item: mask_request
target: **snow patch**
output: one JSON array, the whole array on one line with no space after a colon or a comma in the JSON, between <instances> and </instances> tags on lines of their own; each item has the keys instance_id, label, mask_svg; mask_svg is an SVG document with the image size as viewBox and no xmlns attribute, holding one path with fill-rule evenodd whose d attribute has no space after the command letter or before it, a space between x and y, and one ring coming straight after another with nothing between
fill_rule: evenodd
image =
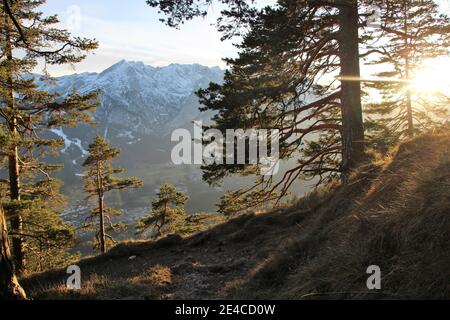
<instances>
[{"instance_id":1,"label":"snow patch","mask_svg":"<svg viewBox=\"0 0 450 320\"><path fill-rule=\"evenodd\" d=\"M57 128L52 128L54 129L50 129L50 131L62 139L63 139L65 146L61 151L61 152L65 153L69 147L70 148L73 145L78 148L81 152L83 156L87 156L88 152L84 149L81 143L81 140L77 138L71 139L65 134L61 128L55 129Z\"/></svg>"}]
</instances>

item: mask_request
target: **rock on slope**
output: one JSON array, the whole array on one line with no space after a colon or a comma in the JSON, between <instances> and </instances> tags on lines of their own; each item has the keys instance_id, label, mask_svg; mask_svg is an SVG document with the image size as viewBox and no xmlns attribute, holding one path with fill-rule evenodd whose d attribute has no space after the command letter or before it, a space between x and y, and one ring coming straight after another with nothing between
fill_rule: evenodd
<instances>
[{"instance_id":1,"label":"rock on slope","mask_svg":"<svg viewBox=\"0 0 450 320\"><path fill-rule=\"evenodd\" d=\"M156 242L129 242L120 244L104 255L84 260L79 263L83 273L83 290L71 293L63 287L66 275L64 270L57 270L25 279L24 284L32 297L43 298L173 299L238 298L301 299L334 298L392 299L403 298L448 298L450 294L450 232L450 133L424 136L403 144L385 160L362 166L347 187L336 186L312 194L292 207L267 214L243 216L187 239L171 236ZM377 291L369 291L366 286L368 265L379 265L382 273L382 289Z\"/></svg>"}]
</instances>

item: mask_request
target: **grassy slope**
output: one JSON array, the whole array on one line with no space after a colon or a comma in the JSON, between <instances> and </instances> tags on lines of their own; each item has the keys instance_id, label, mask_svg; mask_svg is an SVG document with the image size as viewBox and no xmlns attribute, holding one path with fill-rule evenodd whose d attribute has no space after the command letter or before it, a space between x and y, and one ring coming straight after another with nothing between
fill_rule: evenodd
<instances>
[{"instance_id":1,"label":"grassy slope","mask_svg":"<svg viewBox=\"0 0 450 320\"><path fill-rule=\"evenodd\" d=\"M422 136L403 144L386 160L381 163L360 168L350 185L312 194L293 207L263 215L246 215L187 239L172 236L157 242L136 242L122 243L104 255L81 261L83 288L80 292L68 292L63 286L66 276L63 269L22 279L32 298L41 298L171 299L238 298L284 298L288 299L341 298L450 298L450 141L450 135ZM366 268L373 264L379 265L382 273L382 290L374 292L366 289Z\"/></svg>"}]
</instances>

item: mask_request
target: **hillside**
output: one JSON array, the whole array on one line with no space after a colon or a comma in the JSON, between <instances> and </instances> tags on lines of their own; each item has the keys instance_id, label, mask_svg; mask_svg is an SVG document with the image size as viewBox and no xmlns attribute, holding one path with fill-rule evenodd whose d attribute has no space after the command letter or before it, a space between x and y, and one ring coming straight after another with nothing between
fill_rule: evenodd
<instances>
[{"instance_id":1,"label":"hillside","mask_svg":"<svg viewBox=\"0 0 450 320\"><path fill-rule=\"evenodd\" d=\"M63 287L66 277L65 270L55 270L21 280L32 298L171 299L243 298L298 299L360 298L365 299L430 298L448 298L450 294L450 201L450 134L420 137L399 146L389 158L360 168L349 185L343 188L338 186L312 194L294 206L263 215L245 215L187 239L171 236L156 242L128 242L120 244L104 255L83 260L79 264L82 270L83 288L80 292L69 292ZM367 267L374 264L380 266L382 274L382 290L369 291L366 287Z\"/></svg>"}]
</instances>

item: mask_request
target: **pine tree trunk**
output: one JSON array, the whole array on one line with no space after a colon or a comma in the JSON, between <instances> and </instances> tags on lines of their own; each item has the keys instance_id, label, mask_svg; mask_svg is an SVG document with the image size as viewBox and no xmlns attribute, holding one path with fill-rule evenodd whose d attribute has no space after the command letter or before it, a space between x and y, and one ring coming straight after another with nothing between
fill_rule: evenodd
<instances>
[{"instance_id":1,"label":"pine tree trunk","mask_svg":"<svg viewBox=\"0 0 450 320\"><path fill-rule=\"evenodd\" d=\"M13 253L18 273L23 272L25 263L24 258L24 243L22 235L23 233L22 218L20 212L16 209L10 213L11 228L17 235L13 237L12 241ZM9 173L10 199L13 201L20 201L20 178L19 163L18 148L14 145L10 151L10 155L8 160L9 164ZM7 96L7 108L12 111L15 107L13 84L13 82L11 66L7 76L7 83L8 87ZM5 53L9 64L13 63L11 42L8 33L6 36L6 44ZM17 121L16 117L12 116L9 120L9 129L13 138L16 138L17 132ZM7 21L7 22L9 26L9 21Z\"/></svg>"},{"instance_id":2,"label":"pine tree trunk","mask_svg":"<svg viewBox=\"0 0 450 320\"><path fill-rule=\"evenodd\" d=\"M9 244L6 221L3 209L0 206L0 300L26 300L26 295L24 291L20 285L15 275L14 270L14 264L10 252Z\"/></svg>"},{"instance_id":3,"label":"pine tree trunk","mask_svg":"<svg viewBox=\"0 0 450 320\"><path fill-rule=\"evenodd\" d=\"M414 127L413 118L412 103L411 92L409 89L406 93L406 106L407 110L408 126L408 135L409 137L413 137L414 135Z\"/></svg>"},{"instance_id":4,"label":"pine tree trunk","mask_svg":"<svg viewBox=\"0 0 450 320\"><path fill-rule=\"evenodd\" d=\"M339 15L340 33L339 40L341 76L345 77L341 84L342 124L342 142L343 146L342 155L342 182L347 183L351 172L363 158L364 154L364 133L361 100L361 90L360 81L354 81L360 78L359 55L358 16L358 12L357 1L349 1L349 5L344 5L339 8ZM346 77L351 77L353 81L351 79L345 80Z\"/></svg>"},{"instance_id":5,"label":"pine tree trunk","mask_svg":"<svg viewBox=\"0 0 450 320\"><path fill-rule=\"evenodd\" d=\"M413 116L411 90L408 89L406 93L406 101L407 121L408 129L407 127L408 136L413 138L414 134L414 129ZM405 57L405 74L406 80L410 80L410 69L409 48L408 37L406 36L404 38L405 53L404 51ZM404 16L404 29L403 31L405 35L407 35L409 31L408 28L408 15L407 4L408 3L404 2L403 12Z\"/></svg>"},{"instance_id":6,"label":"pine tree trunk","mask_svg":"<svg viewBox=\"0 0 450 320\"><path fill-rule=\"evenodd\" d=\"M99 217L99 236L100 248L102 253L106 253L106 242L104 214L104 205L103 184L101 172L102 170L100 162L97 162L97 179L98 195Z\"/></svg>"},{"instance_id":7,"label":"pine tree trunk","mask_svg":"<svg viewBox=\"0 0 450 320\"><path fill-rule=\"evenodd\" d=\"M104 203L103 196L100 196L99 199L99 212L100 222L99 220L100 226L99 234L100 240L100 248L102 253L106 253L106 242L104 216Z\"/></svg>"}]
</instances>

